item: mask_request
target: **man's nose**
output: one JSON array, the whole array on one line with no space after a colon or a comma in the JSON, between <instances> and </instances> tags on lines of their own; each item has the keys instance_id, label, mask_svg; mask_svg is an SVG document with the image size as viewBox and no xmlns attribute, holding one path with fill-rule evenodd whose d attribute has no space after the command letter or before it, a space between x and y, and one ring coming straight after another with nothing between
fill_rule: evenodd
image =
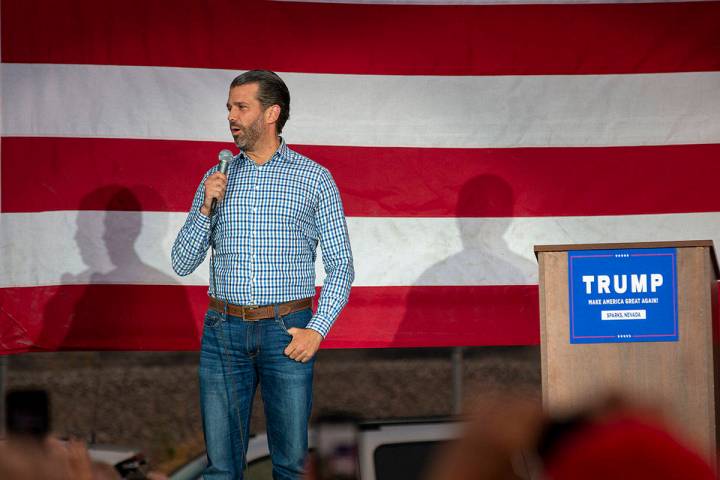
<instances>
[{"instance_id":1,"label":"man's nose","mask_svg":"<svg viewBox=\"0 0 720 480\"><path fill-rule=\"evenodd\" d=\"M235 108L231 108L228 112L228 116L227 117L228 121L234 121L236 118L236 110Z\"/></svg>"}]
</instances>

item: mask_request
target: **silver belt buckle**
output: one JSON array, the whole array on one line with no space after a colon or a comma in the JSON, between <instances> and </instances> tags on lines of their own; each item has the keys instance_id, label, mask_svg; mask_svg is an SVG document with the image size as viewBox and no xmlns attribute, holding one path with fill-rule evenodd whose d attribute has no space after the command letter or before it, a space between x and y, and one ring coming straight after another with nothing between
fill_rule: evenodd
<instances>
[{"instance_id":1,"label":"silver belt buckle","mask_svg":"<svg viewBox=\"0 0 720 480\"><path fill-rule=\"evenodd\" d=\"M243 315L242 317L244 322L246 319L245 315L246 311L250 311L258 309L260 307L257 305L250 305L246 306L243 306L243 311L242 309Z\"/></svg>"}]
</instances>

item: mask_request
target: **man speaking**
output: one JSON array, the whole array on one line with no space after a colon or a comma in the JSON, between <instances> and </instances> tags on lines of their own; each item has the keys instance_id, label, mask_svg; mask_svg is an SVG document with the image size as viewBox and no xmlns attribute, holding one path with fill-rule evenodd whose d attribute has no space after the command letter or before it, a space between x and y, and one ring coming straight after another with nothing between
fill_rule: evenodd
<instances>
[{"instance_id":1,"label":"man speaking","mask_svg":"<svg viewBox=\"0 0 720 480\"><path fill-rule=\"evenodd\" d=\"M271 71L254 70L235 77L230 86L227 105L230 130L240 153L226 166L211 168L205 175L196 192L188 217L172 248L173 269L180 275L189 275L203 262L211 246L209 305L204 321L199 370L202 418L209 463L204 475L205 480L243 478L252 403L256 388L261 385L274 479L300 479L307 450L307 428L311 410L314 354L347 301L354 276L351 250L339 191L327 169L290 149L279 135L289 116L290 94L283 80ZM318 242L327 276L314 314L311 307L315 291L315 261Z\"/></svg>"}]
</instances>

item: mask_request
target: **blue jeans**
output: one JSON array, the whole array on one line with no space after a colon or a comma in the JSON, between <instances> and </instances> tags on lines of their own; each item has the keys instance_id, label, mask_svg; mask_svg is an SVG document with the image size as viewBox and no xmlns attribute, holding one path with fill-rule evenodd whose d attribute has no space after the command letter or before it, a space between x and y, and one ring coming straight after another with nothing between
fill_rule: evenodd
<instances>
[{"instance_id":1,"label":"blue jeans","mask_svg":"<svg viewBox=\"0 0 720 480\"><path fill-rule=\"evenodd\" d=\"M201 347L199 372L202 419L209 464L203 475L206 480L223 479L242 479L250 431L249 426L253 400L258 383L260 384L267 426L268 444L273 466L274 480L301 478L308 447L308 425L312 402L313 359L306 363L296 362L283 354L292 337L286 330L293 327L304 328L312 317L312 311L308 309L292 313L283 317L277 316L277 308L275 318L253 321L244 321L240 318L209 310L206 315Z\"/></svg>"}]
</instances>

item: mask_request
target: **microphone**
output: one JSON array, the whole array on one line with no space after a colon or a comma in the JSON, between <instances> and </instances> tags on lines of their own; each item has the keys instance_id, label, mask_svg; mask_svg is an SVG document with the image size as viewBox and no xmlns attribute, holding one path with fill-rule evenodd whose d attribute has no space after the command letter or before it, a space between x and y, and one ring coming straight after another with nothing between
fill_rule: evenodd
<instances>
[{"instance_id":1,"label":"microphone","mask_svg":"<svg viewBox=\"0 0 720 480\"><path fill-rule=\"evenodd\" d=\"M219 157L218 171L226 175L229 165L233 159L232 153L228 149L224 149L219 152L218 159ZM217 203L217 199L213 198L211 205L210 211L210 215L213 216Z\"/></svg>"}]
</instances>

